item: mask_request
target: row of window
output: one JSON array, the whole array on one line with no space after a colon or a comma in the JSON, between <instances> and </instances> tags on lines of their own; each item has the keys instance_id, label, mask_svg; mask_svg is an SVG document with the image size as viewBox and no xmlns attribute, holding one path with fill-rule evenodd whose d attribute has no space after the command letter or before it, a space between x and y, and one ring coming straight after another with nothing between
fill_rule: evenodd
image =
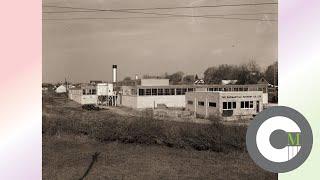
<instances>
[{"instance_id":1,"label":"row of window","mask_svg":"<svg viewBox=\"0 0 320 180\"><path fill-rule=\"evenodd\" d=\"M96 95L96 89L83 89L82 92L83 95Z\"/></svg>"},{"instance_id":2,"label":"row of window","mask_svg":"<svg viewBox=\"0 0 320 180\"><path fill-rule=\"evenodd\" d=\"M223 109L226 110L230 110L235 109L237 108L237 104L234 100L233 102L223 102ZM244 109L252 109L253 107L253 101L241 101L241 108ZM208 106L211 107L216 107L216 102L208 102ZM205 104L205 102L203 101L198 101L198 106L204 106ZM193 101L190 100L186 102L188 103L186 104L193 105Z\"/></svg>"},{"instance_id":3,"label":"row of window","mask_svg":"<svg viewBox=\"0 0 320 180\"><path fill-rule=\"evenodd\" d=\"M164 89L160 88L152 88L148 89L139 89L138 91L138 95L141 96L146 96L169 95L184 95L187 93L185 92L190 92L194 91L194 88L168 88ZM207 91L247 91L249 90L248 87L239 87L241 88L236 87L232 88L231 87L229 88L207 88ZM259 88L256 90L263 91L264 93L266 92L266 88ZM131 92L132 94L136 94L136 91L132 89Z\"/></svg>"},{"instance_id":4,"label":"row of window","mask_svg":"<svg viewBox=\"0 0 320 180\"><path fill-rule=\"evenodd\" d=\"M228 88L207 88L207 91L249 91L248 87L230 87ZM266 93L266 88L258 88L255 90L259 91L263 91L263 93Z\"/></svg>"},{"instance_id":5,"label":"row of window","mask_svg":"<svg viewBox=\"0 0 320 180\"><path fill-rule=\"evenodd\" d=\"M253 101L241 101L241 108L243 108L250 109L248 108L252 109L253 107Z\"/></svg>"},{"instance_id":6,"label":"row of window","mask_svg":"<svg viewBox=\"0 0 320 180\"><path fill-rule=\"evenodd\" d=\"M223 109L226 110L236 109L236 102L223 102Z\"/></svg>"},{"instance_id":7,"label":"row of window","mask_svg":"<svg viewBox=\"0 0 320 180\"><path fill-rule=\"evenodd\" d=\"M208 102L208 106L211 107L216 107L216 102ZM198 106L204 106L205 104L205 102L203 101L198 101ZM193 101L190 100L186 102L190 105L193 105Z\"/></svg>"},{"instance_id":8,"label":"row of window","mask_svg":"<svg viewBox=\"0 0 320 180\"><path fill-rule=\"evenodd\" d=\"M138 94L140 96L146 96L167 95L185 95L187 91L188 92L191 92L195 89L191 88L176 88L164 89L160 89L154 88L152 89L139 89Z\"/></svg>"}]
</instances>

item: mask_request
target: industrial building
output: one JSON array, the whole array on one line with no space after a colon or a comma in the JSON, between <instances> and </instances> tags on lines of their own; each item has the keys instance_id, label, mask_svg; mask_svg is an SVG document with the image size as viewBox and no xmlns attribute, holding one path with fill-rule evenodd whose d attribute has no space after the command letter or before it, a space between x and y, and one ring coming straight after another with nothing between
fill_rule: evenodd
<instances>
[{"instance_id":1,"label":"industrial building","mask_svg":"<svg viewBox=\"0 0 320 180\"><path fill-rule=\"evenodd\" d=\"M117 80L117 65L113 65L112 68L113 68L112 72L113 82L111 83L104 82L99 80L90 81L90 83L86 84L81 84L80 86L72 88L69 89L68 94L69 98L83 105L91 104L95 105L110 106L117 106L117 95L115 91L114 90L114 84L116 84Z\"/></svg>"},{"instance_id":2,"label":"industrial building","mask_svg":"<svg viewBox=\"0 0 320 180\"><path fill-rule=\"evenodd\" d=\"M81 84L80 87L77 87L69 89L68 93L68 97L72 100L77 102L83 105L88 104L97 104L97 91L95 86L94 85L86 84Z\"/></svg>"},{"instance_id":3,"label":"industrial building","mask_svg":"<svg viewBox=\"0 0 320 180\"><path fill-rule=\"evenodd\" d=\"M199 115L207 117L211 114L220 115L226 119L231 119L237 116L252 116L263 109L263 105L268 103L268 85L263 83L259 84L244 85L228 84L222 84L206 85L202 84L184 85L170 85L169 79L136 79L129 85L125 85L121 83L117 82L117 65L112 65L112 83L104 83L100 81L93 81L88 84L82 84L81 86L69 89L69 98L83 105L88 104L92 104L106 106L124 106L138 109L163 107L184 108Z\"/></svg>"},{"instance_id":4,"label":"industrial building","mask_svg":"<svg viewBox=\"0 0 320 180\"><path fill-rule=\"evenodd\" d=\"M267 104L268 102L267 85L263 84L243 85L169 85L169 79L141 79L140 84L132 86L121 86L119 93L118 101L121 105L134 108L157 108L160 104L169 107L186 107L186 100L185 96L187 92L244 92L248 92L261 91L261 104Z\"/></svg>"},{"instance_id":5,"label":"industrial building","mask_svg":"<svg viewBox=\"0 0 320 180\"><path fill-rule=\"evenodd\" d=\"M207 118L211 116L219 117L225 120L233 120L241 118L250 118L258 113L263 110L263 105L262 101L263 97L263 91L241 91L234 92L236 91L230 92L231 91L223 92L217 92L199 91L197 92L190 92L186 93L186 110L193 112L197 116Z\"/></svg>"},{"instance_id":6,"label":"industrial building","mask_svg":"<svg viewBox=\"0 0 320 180\"><path fill-rule=\"evenodd\" d=\"M82 84L78 87L73 88L69 89L68 95L70 99L75 101L83 105L90 104L99 105L112 106L116 106L117 102L116 101L116 96L114 93L113 88L113 84L111 83L99 83L95 84Z\"/></svg>"}]
</instances>

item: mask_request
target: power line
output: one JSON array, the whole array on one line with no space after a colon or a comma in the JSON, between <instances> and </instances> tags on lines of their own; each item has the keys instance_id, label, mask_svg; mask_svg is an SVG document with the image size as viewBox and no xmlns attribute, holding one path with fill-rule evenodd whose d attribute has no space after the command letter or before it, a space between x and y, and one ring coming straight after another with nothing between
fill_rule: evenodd
<instances>
[{"instance_id":1,"label":"power line","mask_svg":"<svg viewBox=\"0 0 320 180\"><path fill-rule=\"evenodd\" d=\"M155 16L151 17L141 16L138 16L134 17L87 17L71 18L58 18L42 19L43 20L59 20L57 21L62 20L88 20L86 19L91 20L91 19L93 20L98 19L96 20L103 19L108 19L112 20L115 19L113 20L122 19L142 19L146 18L146 19L150 18L151 19L156 18L160 19L158 18L162 18L173 17L171 16Z\"/></svg>"},{"instance_id":2,"label":"power line","mask_svg":"<svg viewBox=\"0 0 320 180\"><path fill-rule=\"evenodd\" d=\"M277 21L275 20L268 20L253 18L248 18L230 17L226 17L224 16L243 15L255 15L262 14L262 13L248 14L231 14L209 15L191 15L183 14L161 13L150 12L138 11L135 10L142 10L142 8L138 9L99 9L87 8L83 8L64 6L43 6L46 7L66 8L71 9L77 9L86 10L84 11L64 11L67 12L99 12L103 11L127 13L134 14L155 15L159 16L163 16L162 18L179 17L200 18L215 18L226 19L245 20L266 21ZM160 18L162 17L82 17L78 18L64 18L44 19L45 20L72 20L91 19L122 19L153 18ZM189 6L183 7L172 7L169 9L177 8L188 8L213 7L234 6L241 6L269 4L278 4L276 3L257 3L255 4L236 4L209 6L199 6L187 7ZM157 9L167 9L169 8L144 8L144 10ZM60 13L60 11L56 11L58 12L47 12L50 13ZM275 13L264 13L265 14L277 14Z\"/></svg>"},{"instance_id":3,"label":"power line","mask_svg":"<svg viewBox=\"0 0 320 180\"><path fill-rule=\"evenodd\" d=\"M165 16L151 17L147 17L143 16L145 17L114 17L116 18L108 17L89 17L71 18L56 18L44 19L42 20L49 21L51 20L56 21L73 20L109 20L126 19L135 19L152 18L165 18L178 17L176 16ZM275 22L278 20L268 20L252 18L236 18L222 17L216 17L212 16L212 17L200 17L202 18L222 19L237 20L254 21L270 21ZM201 16L180 16L183 17L187 17L185 18L192 17L199 17Z\"/></svg>"},{"instance_id":4,"label":"power line","mask_svg":"<svg viewBox=\"0 0 320 180\"><path fill-rule=\"evenodd\" d=\"M239 13L223 14L218 14L202 15L205 16L225 16L242 15L256 15L273 14L279 14L276 12L260 12L256 13ZM91 13L91 12L95 13L96 12L101 12L99 11L49 11L47 12L41 12L43 13L54 14L58 13L56 14L62 13L60 14L65 13L81 13L86 12ZM134 11L117 11L115 12L134 13L143 13L140 11L141 12ZM142 12L146 14L148 13L146 12ZM150 12L150 14L154 14L152 13ZM155 15L159 15L158 13ZM161 13L160 15L162 15Z\"/></svg>"},{"instance_id":5,"label":"power line","mask_svg":"<svg viewBox=\"0 0 320 180\"><path fill-rule=\"evenodd\" d=\"M202 8L210 8L225 7L244 6L250 6L269 5L276 5L279 3L275 2L271 2L267 3L253 3L235 4L230 4L212 5L193 6L189 6L163 7L144 8L133 8L115 9L104 9L86 8L77 7L65 6L47 5L42 6L44 7L63 8L72 9L84 10L101 11L125 11L144 10L160 10L179 9L183 9Z\"/></svg>"},{"instance_id":6,"label":"power line","mask_svg":"<svg viewBox=\"0 0 320 180\"><path fill-rule=\"evenodd\" d=\"M276 13L271 13L273 12L267 13L242 13L224 14L206 15L197 15L199 16L192 15L180 14L164 13L146 12L140 11L136 11L118 10L113 10L112 12L130 13L135 14L139 14L156 15L165 16L182 17L201 17L205 18L217 16L222 16L222 17L226 16L243 15L253 15L270 14L278 14ZM98 12L96 11L79 11L82 12ZM72 12L74 12L73 10ZM77 10L76 12L78 12Z\"/></svg>"}]
</instances>

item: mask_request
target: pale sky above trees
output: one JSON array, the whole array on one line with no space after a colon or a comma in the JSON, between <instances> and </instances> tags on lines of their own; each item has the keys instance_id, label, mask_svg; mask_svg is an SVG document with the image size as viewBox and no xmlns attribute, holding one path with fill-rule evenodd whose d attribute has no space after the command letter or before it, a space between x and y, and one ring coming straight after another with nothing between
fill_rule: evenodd
<instances>
[{"instance_id":1,"label":"pale sky above trees","mask_svg":"<svg viewBox=\"0 0 320 180\"><path fill-rule=\"evenodd\" d=\"M132 14L116 12L99 12L91 13L75 12L73 13L43 13L43 82L50 82L64 81L64 77L73 82L86 82L90 80L111 80L111 70L112 64L118 64L119 79L129 76L133 79L136 74L141 75L146 74L161 75L167 72L171 74L178 71L182 71L186 74L198 74L201 78L205 70L209 67L221 64L241 64L253 59L264 69L277 60L277 22L249 20L229 19L185 17L155 18L107 19L49 20L51 19L88 18L102 18L153 17L157 15L139 14ZM253 3L259 3L262 1L256 0L239 1L235 0L167 0L124 0L120 1L108 0L44 0L42 5L54 5L87 8L112 9L137 8L191 6L226 4ZM251 14L264 12L277 13L277 5L264 5L260 6L252 6L207 8L164 10L149 10L144 12L186 14L195 16L202 15ZM256 18L266 20L277 19L277 14L260 14L256 15L235 15L226 17L247 18ZM43 12L64 11L70 11L70 9L43 7Z\"/></svg>"}]
</instances>

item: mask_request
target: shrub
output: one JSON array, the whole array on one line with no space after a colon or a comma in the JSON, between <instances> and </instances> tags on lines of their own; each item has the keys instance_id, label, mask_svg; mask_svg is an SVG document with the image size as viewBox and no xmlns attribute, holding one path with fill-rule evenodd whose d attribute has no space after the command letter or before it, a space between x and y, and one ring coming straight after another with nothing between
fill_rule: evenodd
<instances>
[{"instance_id":1,"label":"shrub","mask_svg":"<svg viewBox=\"0 0 320 180\"><path fill-rule=\"evenodd\" d=\"M71 113L61 109L55 112L57 116L43 116L43 134L54 135L63 133L79 135L83 134L102 142L117 141L124 143L153 144L162 145L179 148L192 148L198 150L209 150L227 152L233 150L245 150L245 144L246 126L226 125L222 124L219 118L211 116L212 124L202 124L157 120L150 117L127 117L110 113L109 112L107 117L96 112L84 112L80 111L76 113Z\"/></svg>"}]
</instances>

